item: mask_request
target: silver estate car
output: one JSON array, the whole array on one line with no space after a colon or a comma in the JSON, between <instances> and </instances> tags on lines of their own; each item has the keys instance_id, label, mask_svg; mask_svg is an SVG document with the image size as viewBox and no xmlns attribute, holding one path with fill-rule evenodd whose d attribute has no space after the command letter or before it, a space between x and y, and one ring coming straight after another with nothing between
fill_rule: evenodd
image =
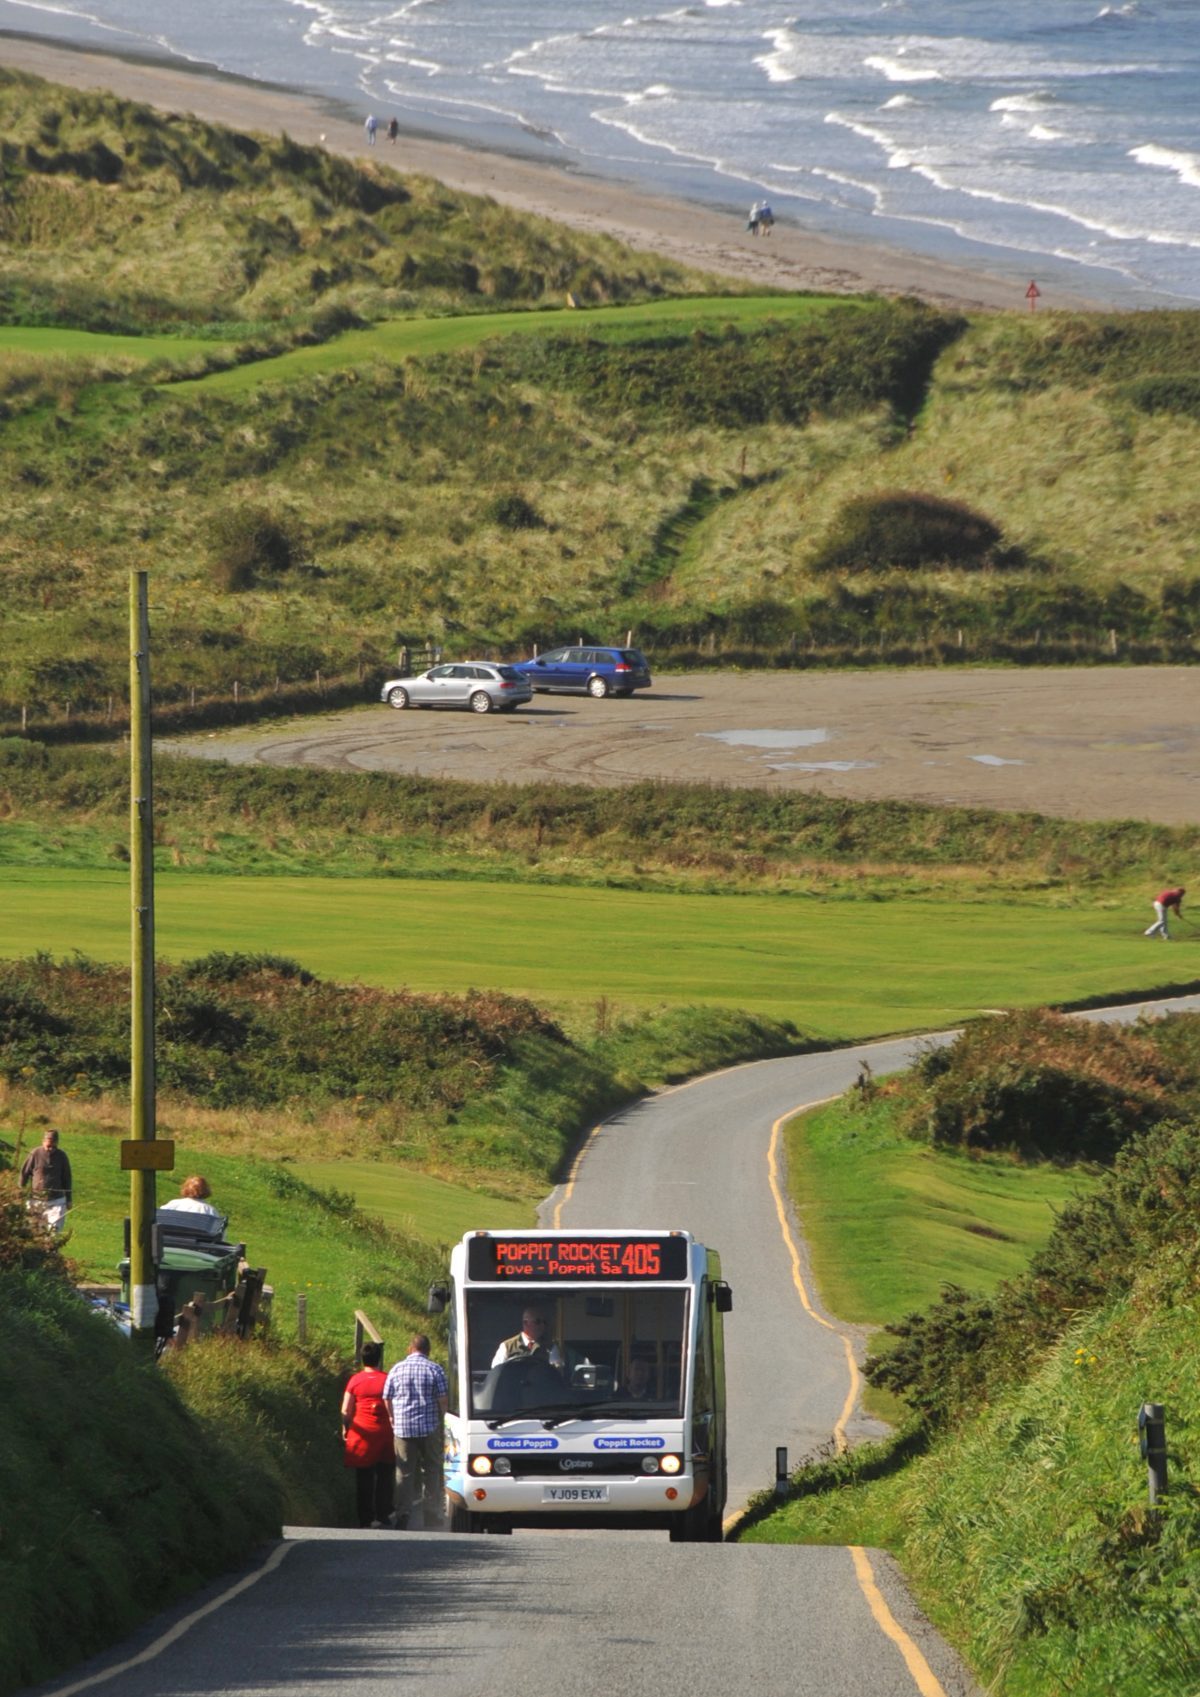
<instances>
[{"instance_id":1,"label":"silver estate car","mask_svg":"<svg viewBox=\"0 0 1200 1697\"><path fill-rule=\"evenodd\" d=\"M473 661L438 665L416 676L391 680L383 684L381 699L396 710L412 707L463 707L482 714L495 710L508 711L532 700L533 690L529 681L511 666L488 662Z\"/></svg>"}]
</instances>

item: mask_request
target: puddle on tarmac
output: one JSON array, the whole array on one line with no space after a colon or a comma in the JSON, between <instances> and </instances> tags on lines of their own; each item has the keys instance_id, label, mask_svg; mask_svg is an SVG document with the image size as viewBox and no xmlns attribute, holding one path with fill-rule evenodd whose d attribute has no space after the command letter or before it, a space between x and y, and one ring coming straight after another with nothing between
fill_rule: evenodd
<instances>
[{"instance_id":1,"label":"puddle on tarmac","mask_svg":"<svg viewBox=\"0 0 1200 1697\"><path fill-rule=\"evenodd\" d=\"M1024 766L1026 762L1020 759L1009 759L989 754L969 756L974 762L994 767L1013 766Z\"/></svg>"},{"instance_id":2,"label":"puddle on tarmac","mask_svg":"<svg viewBox=\"0 0 1200 1697\"><path fill-rule=\"evenodd\" d=\"M721 741L730 746L748 746L769 749L789 749L815 746L830 740L830 732L824 729L783 730L779 729L760 729L756 730L731 730L696 734L709 739Z\"/></svg>"},{"instance_id":3,"label":"puddle on tarmac","mask_svg":"<svg viewBox=\"0 0 1200 1697\"><path fill-rule=\"evenodd\" d=\"M808 762L800 761L768 763L768 769L774 771L790 770L847 772L855 770L875 769L879 763L871 761L816 761Z\"/></svg>"}]
</instances>

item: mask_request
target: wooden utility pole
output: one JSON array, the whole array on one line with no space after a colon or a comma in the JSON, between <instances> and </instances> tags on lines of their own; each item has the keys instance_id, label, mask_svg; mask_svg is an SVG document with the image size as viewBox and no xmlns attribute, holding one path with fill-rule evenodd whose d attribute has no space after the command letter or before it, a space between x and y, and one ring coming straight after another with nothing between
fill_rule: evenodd
<instances>
[{"instance_id":1,"label":"wooden utility pole","mask_svg":"<svg viewBox=\"0 0 1200 1697\"><path fill-rule=\"evenodd\" d=\"M156 1273L152 1252L152 1232L156 1210L156 1109L154 1029L155 1025L152 752L148 594L147 572L130 573L130 714L131 792L130 831L132 920L131 933L131 1139L122 1149L122 1165L130 1168L130 1304L134 1338L153 1338L157 1315Z\"/></svg>"}]
</instances>

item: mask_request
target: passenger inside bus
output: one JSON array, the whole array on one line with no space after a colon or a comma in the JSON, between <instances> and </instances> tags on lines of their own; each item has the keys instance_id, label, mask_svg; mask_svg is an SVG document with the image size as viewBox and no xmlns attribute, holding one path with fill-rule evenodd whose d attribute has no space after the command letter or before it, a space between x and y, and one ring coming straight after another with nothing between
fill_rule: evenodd
<instances>
[{"instance_id":1,"label":"passenger inside bus","mask_svg":"<svg viewBox=\"0 0 1200 1697\"><path fill-rule=\"evenodd\" d=\"M623 1383L616 1388L616 1398L635 1401L654 1400L657 1394L653 1384L653 1370L652 1363L644 1357L635 1355L629 1362Z\"/></svg>"}]
</instances>

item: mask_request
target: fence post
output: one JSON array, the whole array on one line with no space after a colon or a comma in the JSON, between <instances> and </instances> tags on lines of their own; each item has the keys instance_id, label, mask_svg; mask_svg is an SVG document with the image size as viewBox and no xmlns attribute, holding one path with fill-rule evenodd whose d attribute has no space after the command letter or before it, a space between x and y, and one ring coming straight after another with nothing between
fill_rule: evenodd
<instances>
[{"instance_id":1,"label":"fence post","mask_svg":"<svg viewBox=\"0 0 1200 1697\"><path fill-rule=\"evenodd\" d=\"M189 707L194 709L196 701L196 689L194 684L189 687Z\"/></svg>"},{"instance_id":2,"label":"fence post","mask_svg":"<svg viewBox=\"0 0 1200 1697\"><path fill-rule=\"evenodd\" d=\"M233 684L233 696L234 704L237 705L239 701L240 684L236 679Z\"/></svg>"},{"instance_id":3,"label":"fence post","mask_svg":"<svg viewBox=\"0 0 1200 1697\"><path fill-rule=\"evenodd\" d=\"M23 704L21 708L21 727L22 734L27 730L27 705Z\"/></svg>"},{"instance_id":4,"label":"fence post","mask_svg":"<svg viewBox=\"0 0 1200 1697\"><path fill-rule=\"evenodd\" d=\"M297 1341L302 1345L306 1343L307 1335L307 1298L305 1293L297 1293Z\"/></svg>"},{"instance_id":5,"label":"fence post","mask_svg":"<svg viewBox=\"0 0 1200 1697\"><path fill-rule=\"evenodd\" d=\"M322 682L322 674L319 668L316 673L316 686L318 691L321 691L323 687Z\"/></svg>"},{"instance_id":6,"label":"fence post","mask_svg":"<svg viewBox=\"0 0 1200 1697\"><path fill-rule=\"evenodd\" d=\"M1109 642L1110 652L1115 656L1118 651L1117 634L1115 629L1109 629Z\"/></svg>"}]
</instances>

